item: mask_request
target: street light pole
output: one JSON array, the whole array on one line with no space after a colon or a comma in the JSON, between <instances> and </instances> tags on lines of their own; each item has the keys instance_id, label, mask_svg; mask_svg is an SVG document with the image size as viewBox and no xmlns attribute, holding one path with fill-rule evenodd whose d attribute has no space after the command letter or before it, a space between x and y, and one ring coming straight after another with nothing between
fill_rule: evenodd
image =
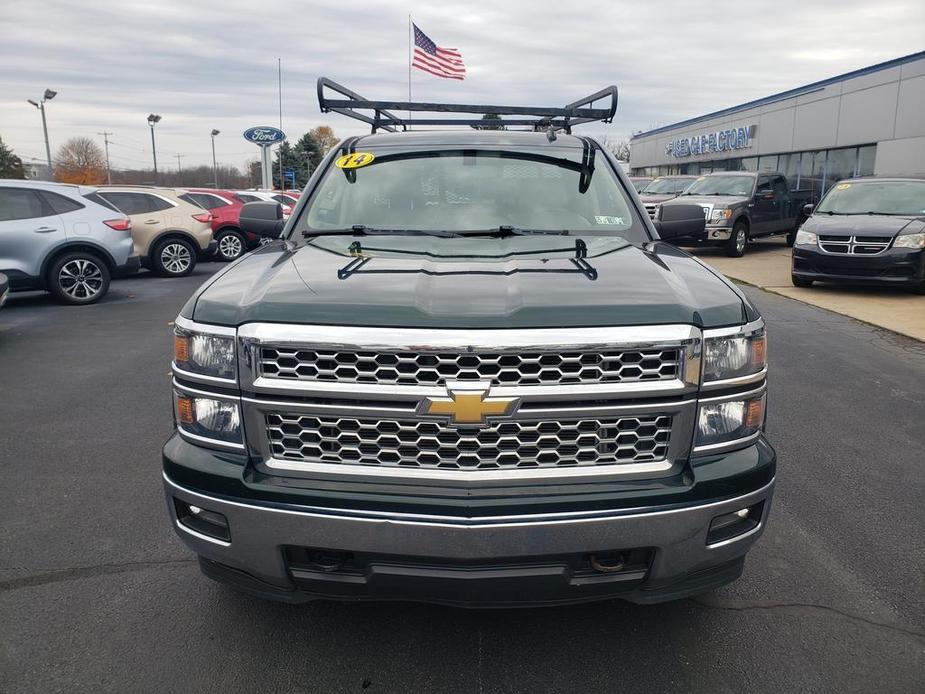
<instances>
[{"instance_id":1,"label":"street light pole","mask_svg":"<svg viewBox=\"0 0 925 694\"><path fill-rule=\"evenodd\" d=\"M154 131L154 125L161 120L161 116L153 113L146 118L151 131L152 149L154 176L154 183L157 184L157 168L156 149Z\"/></svg>"},{"instance_id":2,"label":"street light pole","mask_svg":"<svg viewBox=\"0 0 925 694\"><path fill-rule=\"evenodd\" d=\"M211 132L211 138L213 161L213 168L214 188L218 190L218 184L217 169L215 149L215 137L221 132L217 129L213 129Z\"/></svg>"},{"instance_id":3,"label":"street light pole","mask_svg":"<svg viewBox=\"0 0 925 694\"><path fill-rule=\"evenodd\" d=\"M32 100L27 100L30 104L34 106L40 111L42 120L45 147L46 151L46 158L49 171L49 175L51 175L52 167L52 163L45 111L44 106L45 102L51 100L57 95L56 91L50 89L46 89L40 102Z\"/></svg>"}]
</instances>

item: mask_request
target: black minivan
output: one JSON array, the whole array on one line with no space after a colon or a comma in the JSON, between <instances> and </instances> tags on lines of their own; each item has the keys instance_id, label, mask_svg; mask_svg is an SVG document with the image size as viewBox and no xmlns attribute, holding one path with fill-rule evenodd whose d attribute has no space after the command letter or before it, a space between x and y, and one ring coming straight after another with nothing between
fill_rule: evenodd
<instances>
[{"instance_id":1,"label":"black minivan","mask_svg":"<svg viewBox=\"0 0 925 694\"><path fill-rule=\"evenodd\" d=\"M797 233L792 255L792 284L798 287L810 287L815 281L886 284L907 286L918 293L925 293L925 177L865 177L843 180L833 186L815 208L808 204L803 210L809 217Z\"/></svg>"}]
</instances>

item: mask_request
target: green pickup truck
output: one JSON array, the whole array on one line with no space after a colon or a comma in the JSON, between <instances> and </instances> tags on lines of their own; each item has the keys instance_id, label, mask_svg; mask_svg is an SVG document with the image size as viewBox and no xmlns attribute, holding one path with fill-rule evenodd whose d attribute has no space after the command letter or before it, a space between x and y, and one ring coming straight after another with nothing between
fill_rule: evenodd
<instances>
[{"instance_id":1,"label":"green pickup truck","mask_svg":"<svg viewBox=\"0 0 925 694\"><path fill-rule=\"evenodd\" d=\"M174 411L177 431L163 447L163 477L171 523L209 576L253 594L290 603L314 599L425 601L472 607L553 604L619 597L639 603L663 602L710 590L740 576L746 553L765 529L774 486L776 455L764 435L767 367L765 326L756 309L738 289L695 258L659 239L701 233L705 218L699 205L678 205L652 221L615 158L591 138L571 135L573 124L612 118L617 103L614 87L563 108L468 106L370 101L324 78L318 83L321 108L372 123L373 134L344 140L319 166L286 223L276 203L251 202L242 209L241 226L272 241L211 277L185 305L174 325ZM501 114L503 126L532 130L416 129L425 125L478 126L482 113ZM398 117L392 111L451 113L458 118Z\"/></svg>"}]
</instances>

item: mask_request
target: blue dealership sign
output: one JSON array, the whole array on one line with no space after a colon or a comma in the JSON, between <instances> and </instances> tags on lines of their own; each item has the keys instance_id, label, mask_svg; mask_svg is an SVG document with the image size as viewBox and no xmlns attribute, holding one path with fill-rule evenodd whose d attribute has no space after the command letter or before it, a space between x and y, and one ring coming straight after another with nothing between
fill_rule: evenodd
<instances>
[{"instance_id":1,"label":"blue dealership sign","mask_svg":"<svg viewBox=\"0 0 925 694\"><path fill-rule=\"evenodd\" d=\"M284 132L276 128L268 126L260 126L247 129L243 134L245 139L257 145L266 146L281 143L285 138Z\"/></svg>"},{"instance_id":2,"label":"blue dealership sign","mask_svg":"<svg viewBox=\"0 0 925 694\"><path fill-rule=\"evenodd\" d=\"M751 142L757 128L754 124L746 127L740 127L676 139L666 146L666 154L681 158L696 155L746 149L751 146Z\"/></svg>"}]
</instances>

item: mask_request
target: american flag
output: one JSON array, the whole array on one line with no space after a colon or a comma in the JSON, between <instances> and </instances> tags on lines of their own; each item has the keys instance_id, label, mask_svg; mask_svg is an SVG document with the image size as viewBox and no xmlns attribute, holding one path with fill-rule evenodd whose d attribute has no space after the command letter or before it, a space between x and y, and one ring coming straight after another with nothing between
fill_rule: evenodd
<instances>
[{"instance_id":1,"label":"american flag","mask_svg":"<svg viewBox=\"0 0 925 694\"><path fill-rule=\"evenodd\" d=\"M413 23L415 45L412 66L439 77L463 80L466 73L461 54L454 48L443 48L438 46Z\"/></svg>"}]
</instances>

